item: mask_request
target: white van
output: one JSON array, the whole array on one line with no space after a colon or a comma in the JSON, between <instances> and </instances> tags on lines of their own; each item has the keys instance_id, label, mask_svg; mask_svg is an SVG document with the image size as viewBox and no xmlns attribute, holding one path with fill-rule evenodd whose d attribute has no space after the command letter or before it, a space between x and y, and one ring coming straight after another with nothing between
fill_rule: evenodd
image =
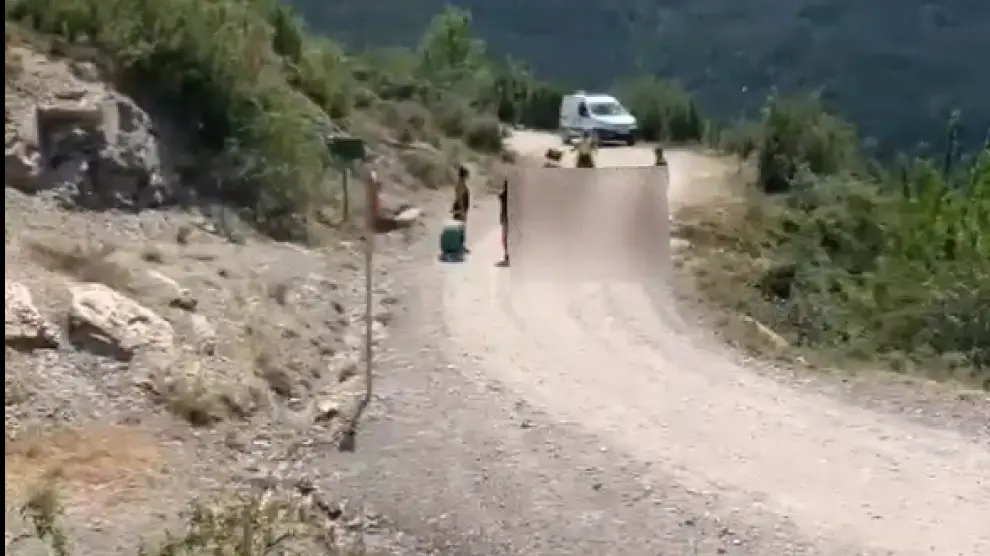
<instances>
[{"instance_id":1,"label":"white van","mask_svg":"<svg viewBox=\"0 0 990 556\"><path fill-rule=\"evenodd\" d=\"M602 94L591 94L580 91L574 94L564 96L560 108L559 130L562 140L566 144L586 131L594 133L600 142L619 141L631 146L636 143L637 119L613 96Z\"/></svg>"}]
</instances>

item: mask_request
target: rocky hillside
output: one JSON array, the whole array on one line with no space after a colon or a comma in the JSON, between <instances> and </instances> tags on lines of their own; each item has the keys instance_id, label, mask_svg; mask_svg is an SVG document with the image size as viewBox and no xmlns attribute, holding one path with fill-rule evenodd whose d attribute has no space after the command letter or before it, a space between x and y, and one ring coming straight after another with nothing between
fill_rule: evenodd
<instances>
[{"instance_id":1,"label":"rocky hillside","mask_svg":"<svg viewBox=\"0 0 990 556\"><path fill-rule=\"evenodd\" d=\"M44 497L56 493L66 515L56 523L71 535L72 554L120 554L136 548L138 540L158 541L163 516L170 524L191 498L218 496L219 488L275 476L284 459L277 455L309 434L334 439L353 415L365 389L357 352L363 333L360 247L328 233L319 252L265 240L228 208L222 214L161 208L196 190L186 187L176 169L190 152L161 132L160 123L129 96L102 79L92 64L42 51L8 36L7 57L6 99L5 254L5 488L8 543L36 518L56 517ZM388 318L388 286L379 276L374 327L380 340ZM36 554L35 540L9 545L15 554ZM24 502L29 512L23 522L15 511Z\"/></svg>"},{"instance_id":2,"label":"rocky hillside","mask_svg":"<svg viewBox=\"0 0 990 556\"><path fill-rule=\"evenodd\" d=\"M448 183L458 162L484 169L499 163L502 130L489 112L463 109L471 101L452 92L428 105L422 97L388 98L382 78L332 43L306 36L288 13L266 4L232 2L220 16L203 4L178 2L141 11L95 2L90 11L77 12L78 2L8 3L5 30L5 548L10 554L39 554L45 542L58 554L135 554L141 541L172 555L163 525L206 552L219 543L233 551L230 531L250 525L259 533L251 543L292 530L288 543L301 543L303 553L364 554L364 541L392 542L386 532L370 533L366 516L340 510L333 494L313 490L314 477L327 471L297 464L303 451L348 449L368 384L359 362L364 338L363 191L373 175L383 190L371 326L374 343L385 338L395 303L384 267L408 239L397 227L415 234L409 209ZM362 138L368 152L346 190L325 143L326 135ZM296 56L313 56L303 68L278 57L271 40L280 32L299 41ZM176 18L220 17L206 32L189 25L170 27ZM247 24L262 33L225 51L241 34L215 31ZM255 53L263 81L239 64ZM332 97L330 72L351 88ZM184 523L178 513L195 501L199 512ZM196 85L200 104L177 104ZM196 71L209 61L218 70L204 77ZM254 102L277 103L257 111Z\"/></svg>"},{"instance_id":3,"label":"rocky hillside","mask_svg":"<svg viewBox=\"0 0 990 556\"><path fill-rule=\"evenodd\" d=\"M638 0L615 0L608 2L483 2L472 0L416 2L412 4L383 0L362 2L291 0L314 29L340 36L355 45L413 45L432 17L449 4L471 10L478 34L496 51L530 62L538 74L584 88L608 86L617 80L645 72L676 79L697 94L704 111L725 121L760 107L772 87L786 92L822 87L841 112L860 125L865 136L878 138L885 146L910 149L920 141L936 141L951 109L960 108L970 125L971 144L981 140L990 121L990 114L983 100L990 86L978 52L990 52L990 4L958 0L935 4L919 0L866 2L839 0L764 0L742 4L728 0L645 2Z\"/></svg>"}]
</instances>

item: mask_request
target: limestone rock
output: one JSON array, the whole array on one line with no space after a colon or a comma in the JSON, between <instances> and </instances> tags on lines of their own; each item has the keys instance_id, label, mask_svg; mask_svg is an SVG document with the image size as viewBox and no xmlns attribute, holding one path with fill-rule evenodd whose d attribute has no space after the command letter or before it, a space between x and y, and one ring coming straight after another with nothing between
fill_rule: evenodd
<instances>
[{"instance_id":1,"label":"limestone rock","mask_svg":"<svg viewBox=\"0 0 990 556\"><path fill-rule=\"evenodd\" d=\"M189 323L198 352L207 355L215 355L218 343L218 337L216 329L210 321L203 315L193 313L188 315Z\"/></svg>"},{"instance_id":2,"label":"limestone rock","mask_svg":"<svg viewBox=\"0 0 990 556\"><path fill-rule=\"evenodd\" d=\"M744 315L741 319L745 326L749 326L751 335L760 339L762 344L775 349L780 350L786 349L790 347L790 343L786 339L775 332L764 324L748 316Z\"/></svg>"},{"instance_id":3,"label":"limestone rock","mask_svg":"<svg viewBox=\"0 0 990 556\"><path fill-rule=\"evenodd\" d=\"M158 206L176 200L175 181L162 162L161 148L150 116L127 97L108 91L98 92L85 89L56 91L51 102L36 107L31 118L20 126L18 141L6 146L7 184L31 192L47 189L55 189L63 198L94 208L142 208Z\"/></svg>"},{"instance_id":4,"label":"limestone rock","mask_svg":"<svg viewBox=\"0 0 990 556\"><path fill-rule=\"evenodd\" d=\"M102 355L112 356L121 361L129 361L142 352L170 358L174 356L174 332L170 323L160 315L101 283L76 284L70 288L71 300L68 323L69 338L77 346Z\"/></svg>"},{"instance_id":5,"label":"limestone rock","mask_svg":"<svg viewBox=\"0 0 990 556\"><path fill-rule=\"evenodd\" d=\"M194 311L198 305L198 301L191 291L187 288L182 287L177 281L162 273L152 269L149 269L145 272L151 283L157 285L157 294L152 297L163 300L165 304L171 307L190 311Z\"/></svg>"},{"instance_id":6,"label":"limestone rock","mask_svg":"<svg viewBox=\"0 0 990 556\"><path fill-rule=\"evenodd\" d=\"M58 347L58 332L55 326L47 321L35 305L30 290L24 285L13 280L5 279L5 345L24 350L51 348Z\"/></svg>"}]
</instances>

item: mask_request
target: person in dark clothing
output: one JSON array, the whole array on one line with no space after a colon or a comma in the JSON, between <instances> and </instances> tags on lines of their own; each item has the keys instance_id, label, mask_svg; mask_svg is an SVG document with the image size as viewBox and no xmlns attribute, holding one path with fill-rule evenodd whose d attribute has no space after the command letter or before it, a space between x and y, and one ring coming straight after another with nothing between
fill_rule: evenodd
<instances>
[{"instance_id":1,"label":"person in dark clothing","mask_svg":"<svg viewBox=\"0 0 990 556\"><path fill-rule=\"evenodd\" d=\"M467 184L470 174L468 170L465 166L461 165L458 169L458 180L455 186L455 196L451 211L451 215L453 219L464 224L465 234L465 244L466 242L466 225L471 201L470 192ZM464 252L469 251L465 245Z\"/></svg>"},{"instance_id":2,"label":"person in dark clothing","mask_svg":"<svg viewBox=\"0 0 990 556\"><path fill-rule=\"evenodd\" d=\"M503 252L504 256L502 261L500 262L500 266L509 266L508 231L508 190L509 184L508 179L504 179L502 190L499 195L500 207L500 220L502 239Z\"/></svg>"},{"instance_id":3,"label":"person in dark clothing","mask_svg":"<svg viewBox=\"0 0 990 556\"><path fill-rule=\"evenodd\" d=\"M662 147L657 147L654 149L655 159L655 166L664 167L668 166L664 151Z\"/></svg>"}]
</instances>

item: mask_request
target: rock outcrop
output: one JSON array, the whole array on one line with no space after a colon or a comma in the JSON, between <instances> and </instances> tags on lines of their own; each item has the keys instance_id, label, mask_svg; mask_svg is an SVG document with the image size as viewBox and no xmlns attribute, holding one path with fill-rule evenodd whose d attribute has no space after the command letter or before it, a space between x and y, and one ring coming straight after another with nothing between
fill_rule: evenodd
<instances>
[{"instance_id":1,"label":"rock outcrop","mask_svg":"<svg viewBox=\"0 0 990 556\"><path fill-rule=\"evenodd\" d=\"M71 298L67 331L71 341L79 347L98 354L110 356L122 361L130 361L141 352L169 359L175 356L175 336L171 324L162 316L103 284L89 283L74 285L70 288Z\"/></svg>"},{"instance_id":2,"label":"rock outcrop","mask_svg":"<svg viewBox=\"0 0 990 556\"><path fill-rule=\"evenodd\" d=\"M11 279L5 279L5 345L24 351L58 347L59 330L44 317L35 305L30 290L24 285Z\"/></svg>"},{"instance_id":3,"label":"rock outcrop","mask_svg":"<svg viewBox=\"0 0 990 556\"><path fill-rule=\"evenodd\" d=\"M18 123L16 133L5 147L5 176L7 185L30 192L53 189L64 199L88 208L149 208L173 202L176 198L175 179L162 162L162 150L150 116L130 99L113 91L76 88L57 92L52 100L39 104Z\"/></svg>"}]
</instances>

